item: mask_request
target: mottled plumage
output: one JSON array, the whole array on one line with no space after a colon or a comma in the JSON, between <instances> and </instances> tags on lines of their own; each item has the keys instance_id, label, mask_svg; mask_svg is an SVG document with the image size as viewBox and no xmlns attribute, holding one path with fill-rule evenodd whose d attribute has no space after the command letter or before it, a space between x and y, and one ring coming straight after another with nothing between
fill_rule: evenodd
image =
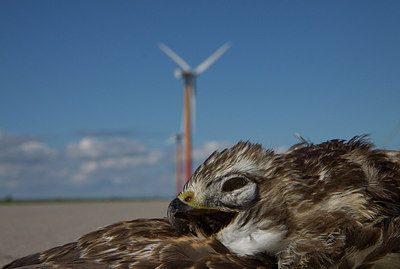
<instances>
[{"instance_id":1,"label":"mottled plumage","mask_svg":"<svg viewBox=\"0 0 400 269\"><path fill-rule=\"evenodd\" d=\"M188 268L273 268L273 261L265 255L258 255L250 257L240 257L232 253L214 238L202 239L189 235L178 235L166 219L137 219L137 220L122 222L111 225L80 237L77 241L39 253L19 259L5 266L4 269L17 268L23 269L44 268L128 268L149 269L158 268L163 269Z\"/></svg>"},{"instance_id":2,"label":"mottled plumage","mask_svg":"<svg viewBox=\"0 0 400 269\"><path fill-rule=\"evenodd\" d=\"M279 268L400 268L400 153L395 151L375 150L372 145L361 138L355 138L347 142L335 140L317 145L302 143L294 146L285 153L277 154L270 150L265 150L259 145L242 142L230 149L211 155L197 170L184 187L183 192L170 204L169 215L170 220L178 230L196 235L201 238L215 238L232 252L242 256L249 255L268 254L277 258Z\"/></svg>"}]
</instances>

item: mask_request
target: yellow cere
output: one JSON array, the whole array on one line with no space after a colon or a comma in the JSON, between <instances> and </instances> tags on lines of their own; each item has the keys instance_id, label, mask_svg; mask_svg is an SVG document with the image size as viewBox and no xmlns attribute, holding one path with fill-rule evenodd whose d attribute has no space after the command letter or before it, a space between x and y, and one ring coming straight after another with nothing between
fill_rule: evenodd
<instances>
[{"instance_id":1,"label":"yellow cere","mask_svg":"<svg viewBox=\"0 0 400 269\"><path fill-rule=\"evenodd\" d=\"M193 191L187 191L185 192L180 194L178 197L182 202L187 204L191 206L196 209L201 209L216 210L225 211L220 209L209 207L203 206L198 203L199 202L195 200L195 196Z\"/></svg>"},{"instance_id":2,"label":"yellow cere","mask_svg":"<svg viewBox=\"0 0 400 269\"><path fill-rule=\"evenodd\" d=\"M188 192L181 193L178 197L181 201L192 206L194 206L193 204L194 196L194 192L190 191L186 191Z\"/></svg>"},{"instance_id":3,"label":"yellow cere","mask_svg":"<svg viewBox=\"0 0 400 269\"><path fill-rule=\"evenodd\" d=\"M183 202L195 208L196 209L211 209L213 208L206 207L199 205L197 201L195 200L195 196L193 191L188 191L179 195L178 198Z\"/></svg>"}]
</instances>

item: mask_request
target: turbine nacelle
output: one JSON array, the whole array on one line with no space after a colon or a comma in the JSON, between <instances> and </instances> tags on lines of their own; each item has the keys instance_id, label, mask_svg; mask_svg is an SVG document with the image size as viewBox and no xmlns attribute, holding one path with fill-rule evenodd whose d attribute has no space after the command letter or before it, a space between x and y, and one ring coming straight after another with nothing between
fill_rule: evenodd
<instances>
[{"instance_id":1,"label":"turbine nacelle","mask_svg":"<svg viewBox=\"0 0 400 269\"><path fill-rule=\"evenodd\" d=\"M187 78L191 78L196 76L197 75L193 72L189 70L190 71L181 70L183 69L176 68L174 71L174 76L178 79Z\"/></svg>"},{"instance_id":2,"label":"turbine nacelle","mask_svg":"<svg viewBox=\"0 0 400 269\"><path fill-rule=\"evenodd\" d=\"M183 77L183 71L181 69L177 68L174 70L174 74L175 78L180 79Z\"/></svg>"}]
</instances>

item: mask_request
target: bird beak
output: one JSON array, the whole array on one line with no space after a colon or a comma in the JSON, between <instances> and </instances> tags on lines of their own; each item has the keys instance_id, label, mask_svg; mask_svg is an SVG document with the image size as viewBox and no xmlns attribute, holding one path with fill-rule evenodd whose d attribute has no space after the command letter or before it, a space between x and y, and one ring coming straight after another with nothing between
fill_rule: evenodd
<instances>
[{"instance_id":1,"label":"bird beak","mask_svg":"<svg viewBox=\"0 0 400 269\"><path fill-rule=\"evenodd\" d=\"M193 210L195 210L195 207L183 202L178 198L174 198L176 199L172 200L168 207L168 211L167 214L169 223L179 231L183 234L188 232L189 228L187 222L186 222L179 218L178 218L174 216L178 213L182 213L187 212Z\"/></svg>"},{"instance_id":2,"label":"bird beak","mask_svg":"<svg viewBox=\"0 0 400 269\"><path fill-rule=\"evenodd\" d=\"M234 211L230 212L198 205L194 200L187 201L188 196L193 195L189 192L180 195L169 204L168 211L168 219L170 223L180 235L184 234L193 233L197 235L201 234L204 236L210 236L215 234L226 226L237 216L237 212Z\"/></svg>"}]
</instances>

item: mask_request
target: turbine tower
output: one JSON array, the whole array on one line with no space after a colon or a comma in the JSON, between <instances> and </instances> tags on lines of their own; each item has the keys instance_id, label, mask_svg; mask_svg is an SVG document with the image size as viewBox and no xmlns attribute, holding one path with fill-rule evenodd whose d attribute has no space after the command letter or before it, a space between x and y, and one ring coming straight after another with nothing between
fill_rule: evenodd
<instances>
[{"instance_id":1,"label":"turbine tower","mask_svg":"<svg viewBox=\"0 0 400 269\"><path fill-rule=\"evenodd\" d=\"M175 70L175 77L184 79L184 90L183 129L184 151L184 178L186 182L190 178L192 171L192 161L191 157L192 147L192 139L191 135L192 131L192 127L195 127L194 123L195 117L195 90L195 81L196 77L207 69L223 54L230 48L230 42L227 42L193 70L191 68L181 57L163 43L159 43L159 48L173 60L181 69Z\"/></svg>"},{"instance_id":2,"label":"turbine tower","mask_svg":"<svg viewBox=\"0 0 400 269\"><path fill-rule=\"evenodd\" d=\"M181 164L181 142L182 138L181 134L177 134L172 137L172 138L175 142L175 147L176 145L175 152L175 158L176 182L176 194L177 196L180 192L183 186L183 183L181 177L182 177Z\"/></svg>"}]
</instances>

